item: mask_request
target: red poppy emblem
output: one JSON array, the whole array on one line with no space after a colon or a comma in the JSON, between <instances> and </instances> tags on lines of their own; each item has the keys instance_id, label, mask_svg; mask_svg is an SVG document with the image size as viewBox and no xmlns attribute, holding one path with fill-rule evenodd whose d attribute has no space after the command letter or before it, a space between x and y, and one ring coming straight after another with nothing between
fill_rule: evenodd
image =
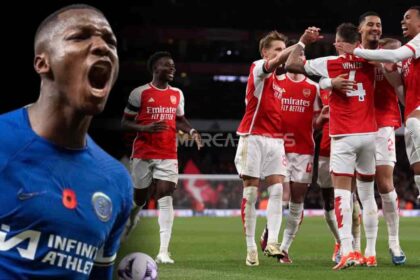
<instances>
[{"instance_id":1,"label":"red poppy emblem","mask_svg":"<svg viewBox=\"0 0 420 280\"><path fill-rule=\"evenodd\" d=\"M64 206L69 209L75 209L77 205L77 201L75 192L73 190L69 189L64 189L63 192L62 201Z\"/></svg>"}]
</instances>

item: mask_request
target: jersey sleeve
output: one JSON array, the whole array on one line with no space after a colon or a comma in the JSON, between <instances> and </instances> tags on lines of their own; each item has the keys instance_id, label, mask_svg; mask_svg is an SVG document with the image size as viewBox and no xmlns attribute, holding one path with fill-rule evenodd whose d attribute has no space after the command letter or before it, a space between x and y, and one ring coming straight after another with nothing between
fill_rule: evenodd
<instances>
[{"instance_id":1,"label":"jersey sleeve","mask_svg":"<svg viewBox=\"0 0 420 280\"><path fill-rule=\"evenodd\" d=\"M126 106L124 110L124 115L128 116L129 117L135 117L139 111L140 110L141 96L142 90L141 92L140 88L136 88L130 93L128 101Z\"/></svg>"},{"instance_id":2,"label":"jersey sleeve","mask_svg":"<svg viewBox=\"0 0 420 280\"><path fill-rule=\"evenodd\" d=\"M260 79L262 80L269 76L271 73L266 70L266 65L267 61L263 59L260 59L260 60L253 62L254 66L252 70L252 72L254 79Z\"/></svg>"},{"instance_id":3,"label":"jersey sleeve","mask_svg":"<svg viewBox=\"0 0 420 280\"><path fill-rule=\"evenodd\" d=\"M412 40L408 42L405 46L411 49L414 53L414 58L416 58L416 59L420 57L420 33L418 33Z\"/></svg>"},{"instance_id":4,"label":"jersey sleeve","mask_svg":"<svg viewBox=\"0 0 420 280\"><path fill-rule=\"evenodd\" d=\"M180 89L179 91L180 95L180 99L176 112L176 116L184 116L185 112L184 110L185 102L184 96L182 91Z\"/></svg>"},{"instance_id":5,"label":"jersey sleeve","mask_svg":"<svg viewBox=\"0 0 420 280\"><path fill-rule=\"evenodd\" d=\"M120 186L118 186L123 192L123 199L121 207L116 220L108 237L103 246L99 249L94 262L95 266L112 266L116 258L117 252L119 248L120 242L120 238L122 234L127 220L130 214L132 204L133 190L133 185L131 179L126 171L124 169L124 174L119 175L118 178Z\"/></svg>"},{"instance_id":6,"label":"jersey sleeve","mask_svg":"<svg viewBox=\"0 0 420 280\"><path fill-rule=\"evenodd\" d=\"M321 90L328 90L332 89L332 79L330 78L323 78L325 77L321 78L319 82L319 86Z\"/></svg>"},{"instance_id":7,"label":"jersey sleeve","mask_svg":"<svg viewBox=\"0 0 420 280\"><path fill-rule=\"evenodd\" d=\"M330 58L331 57L323 57L314 59L311 60L307 60L305 63L304 68L307 74L312 75L314 75L324 77L329 77L327 63Z\"/></svg>"},{"instance_id":8,"label":"jersey sleeve","mask_svg":"<svg viewBox=\"0 0 420 280\"><path fill-rule=\"evenodd\" d=\"M413 57L418 58L420 54L420 48L419 35L418 35L405 45L400 47L401 48L391 50L385 49L372 50L356 48L354 51L354 55L370 60L385 62L396 62L404 60Z\"/></svg>"}]
</instances>

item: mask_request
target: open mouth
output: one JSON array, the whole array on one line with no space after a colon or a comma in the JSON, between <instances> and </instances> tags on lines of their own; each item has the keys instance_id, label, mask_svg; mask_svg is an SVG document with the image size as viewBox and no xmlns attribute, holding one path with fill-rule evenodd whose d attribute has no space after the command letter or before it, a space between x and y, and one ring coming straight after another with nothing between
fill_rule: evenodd
<instances>
[{"instance_id":1,"label":"open mouth","mask_svg":"<svg viewBox=\"0 0 420 280\"><path fill-rule=\"evenodd\" d=\"M105 88L109 81L110 80L112 67L111 63L107 61L99 61L95 63L91 66L91 67L88 74L88 79L90 84L92 88L99 90L101 90Z\"/></svg>"}]
</instances>

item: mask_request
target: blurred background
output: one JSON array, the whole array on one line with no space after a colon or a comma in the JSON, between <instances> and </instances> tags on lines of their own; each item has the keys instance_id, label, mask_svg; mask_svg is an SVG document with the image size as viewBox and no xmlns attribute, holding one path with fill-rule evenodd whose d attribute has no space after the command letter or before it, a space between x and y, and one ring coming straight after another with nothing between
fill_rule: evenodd
<instances>
[{"instance_id":1,"label":"blurred background","mask_svg":"<svg viewBox=\"0 0 420 280\"><path fill-rule=\"evenodd\" d=\"M317 1L307 2L287 0L280 1L272 0L247 2L242 1L161 0L147 1L83 1L102 10L109 20L117 36L120 61L120 75L110 97L104 113L96 117L89 133L105 150L128 166L133 134L121 131L120 120L131 89L151 81L145 65L147 58L155 51L164 50L172 52L177 68L176 78L172 85L181 88L186 98L185 114L196 129L205 134L206 144L203 150L199 151L187 141L181 140L179 147L179 165L181 174L209 174L214 176L181 179L175 196L175 207L179 209L193 209L194 213L201 213L206 209L239 209L242 189L233 161L236 149L237 139L235 132L245 108L244 98L249 66L255 60L259 59L258 41L265 32L275 29L285 34L291 39L297 39L307 26L319 26L325 36L324 40L309 47L306 52L307 59L336 53L332 45L336 26L343 22L358 23L358 16L367 11L376 11L382 17L383 37L392 37L402 40L400 22L406 9L419 2L413 1L375 1L371 0L357 1ZM33 38L38 24L48 15L60 7L74 3L70 1L39 1L30 8L19 2L13 3L2 12L13 16L1 17L3 29L3 85L0 114L36 101L39 93L39 79L33 69ZM397 164L394 178L402 209L419 209L420 205L416 203L416 190L406 156L401 129L397 138ZM319 187L315 183L310 187L304 208L318 209L322 206ZM260 199L261 209L266 194L263 187ZM321 138L318 132L315 139ZM154 208L153 202L148 206Z\"/></svg>"}]
</instances>

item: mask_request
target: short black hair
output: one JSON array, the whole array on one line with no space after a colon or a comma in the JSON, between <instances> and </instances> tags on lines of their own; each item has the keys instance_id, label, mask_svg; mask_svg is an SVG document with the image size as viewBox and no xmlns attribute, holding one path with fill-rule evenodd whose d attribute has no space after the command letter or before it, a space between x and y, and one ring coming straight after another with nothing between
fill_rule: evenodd
<instances>
[{"instance_id":1,"label":"short black hair","mask_svg":"<svg viewBox=\"0 0 420 280\"><path fill-rule=\"evenodd\" d=\"M374 11L369 11L367 12L366 12L359 16L359 25L367 18L365 17L371 16L375 16L380 18L379 14Z\"/></svg>"},{"instance_id":2,"label":"short black hair","mask_svg":"<svg viewBox=\"0 0 420 280\"><path fill-rule=\"evenodd\" d=\"M165 51L159 51L154 53L148 58L147 63L147 69L152 75L153 73L153 68L155 64L160 58L167 57L172 59L172 55L169 52Z\"/></svg>"},{"instance_id":3,"label":"short black hair","mask_svg":"<svg viewBox=\"0 0 420 280\"><path fill-rule=\"evenodd\" d=\"M417 10L419 18L420 16L420 6L416 5L417 6L413 6L408 9L409 10Z\"/></svg>"},{"instance_id":4,"label":"short black hair","mask_svg":"<svg viewBox=\"0 0 420 280\"><path fill-rule=\"evenodd\" d=\"M56 19L57 21L58 16L63 13L70 10L81 9L87 9L92 10L100 14L105 17L103 12L97 8L94 7L86 4L73 4L64 7L52 13L43 20L38 27L35 34L34 42L34 46L36 46L38 38L47 27L51 25L52 22L53 24Z\"/></svg>"},{"instance_id":5,"label":"short black hair","mask_svg":"<svg viewBox=\"0 0 420 280\"><path fill-rule=\"evenodd\" d=\"M359 41L360 41L360 35L358 31L358 29L354 24L350 23L343 23L339 25L336 30L337 34L344 40L342 41L353 44Z\"/></svg>"}]
</instances>

